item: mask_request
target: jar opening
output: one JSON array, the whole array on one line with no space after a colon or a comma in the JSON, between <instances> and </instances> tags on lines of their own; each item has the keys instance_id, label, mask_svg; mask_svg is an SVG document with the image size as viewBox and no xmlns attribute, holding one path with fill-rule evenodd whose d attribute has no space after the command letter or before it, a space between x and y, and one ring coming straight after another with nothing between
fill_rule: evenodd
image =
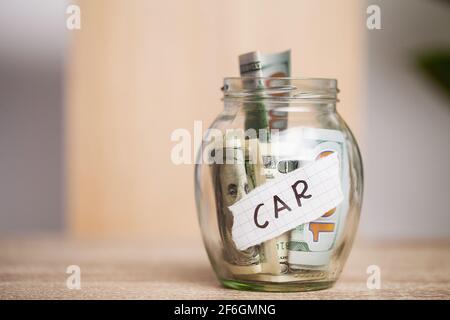
<instances>
[{"instance_id":1,"label":"jar opening","mask_svg":"<svg viewBox=\"0 0 450 320\"><path fill-rule=\"evenodd\" d=\"M337 79L313 78L305 78L251 77L228 77L224 79L224 85L222 89L224 96L224 100L234 99L238 99L242 101L256 101L267 100L283 102L308 103L333 103L337 102L337 95L339 91L337 87Z\"/></svg>"}]
</instances>

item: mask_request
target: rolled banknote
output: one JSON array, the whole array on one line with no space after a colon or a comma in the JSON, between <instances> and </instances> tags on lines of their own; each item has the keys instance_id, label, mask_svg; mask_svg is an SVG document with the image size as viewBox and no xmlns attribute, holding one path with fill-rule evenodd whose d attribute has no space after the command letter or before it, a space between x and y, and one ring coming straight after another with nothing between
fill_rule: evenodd
<instances>
[{"instance_id":1,"label":"rolled banknote","mask_svg":"<svg viewBox=\"0 0 450 320\"><path fill-rule=\"evenodd\" d=\"M267 181L273 179L293 170L298 167L286 164L279 169L277 144L273 141L269 143L260 141L259 139L248 139L246 142L246 165L247 181L249 181L249 193L254 188L263 184ZM284 274L288 272L288 253L289 231L279 236L264 242L260 245L261 271L263 273L275 275Z\"/></svg>"},{"instance_id":2,"label":"rolled banknote","mask_svg":"<svg viewBox=\"0 0 450 320\"><path fill-rule=\"evenodd\" d=\"M288 252L289 236L290 232L286 232L261 244L260 255L261 257L262 273L266 273L275 275L280 274L284 274L288 272ZM270 148L262 148L262 159L266 181L276 178L291 171L296 169L297 167L289 164L290 161L281 162L278 153L278 149L272 140Z\"/></svg>"},{"instance_id":3,"label":"rolled banknote","mask_svg":"<svg viewBox=\"0 0 450 320\"><path fill-rule=\"evenodd\" d=\"M265 54L258 51L250 52L239 56L240 73L241 77L246 77L243 83L245 89L254 89L267 87L271 87L273 84L266 82L271 80L258 79L258 77L268 77L272 78L281 77L289 77L291 73L290 50L272 54ZM267 110L263 102L259 103L253 103L247 108L246 123L246 128L252 128L257 129L262 128L266 128L283 130L287 128L287 113L271 108Z\"/></svg>"},{"instance_id":4,"label":"rolled banknote","mask_svg":"<svg viewBox=\"0 0 450 320\"><path fill-rule=\"evenodd\" d=\"M327 212L320 218L312 222L298 226L291 231L288 258L289 268L294 271L307 269L320 270L326 270L328 266L336 245L342 234L349 203L348 192L344 192L349 188L349 174L346 147L344 142L344 138L341 132L332 130L305 128L302 137L304 143L309 149L310 162L333 153L337 153L340 161L341 184L345 195L344 199L338 207Z\"/></svg>"},{"instance_id":5,"label":"rolled banknote","mask_svg":"<svg viewBox=\"0 0 450 320\"><path fill-rule=\"evenodd\" d=\"M259 251L257 246L251 247L245 250L241 251L237 249L232 238L231 230L233 223L233 216L228 207L241 199L244 195L248 193L248 183L245 168L243 142L238 139L228 139L225 146L220 151L223 155L223 163L216 163L212 165L216 204L218 217L219 230L223 243L224 257L228 264L230 271L235 274L240 274L257 273L261 271ZM217 148L215 152L220 152Z\"/></svg>"},{"instance_id":6,"label":"rolled banknote","mask_svg":"<svg viewBox=\"0 0 450 320\"><path fill-rule=\"evenodd\" d=\"M268 54L261 53L257 51L246 53L239 56L240 73L241 77L249 78L244 81L244 87L247 89L252 89L267 85L268 84L262 82L262 79L256 79L259 77L290 77L290 50L288 50L283 52ZM251 78L257 78L255 79L249 79Z\"/></svg>"},{"instance_id":7,"label":"rolled banknote","mask_svg":"<svg viewBox=\"0 0 450 320\"><path fill-rule=\"evenodd\" d=\"M258 79L258 77L286 77L290 76L290 50L273 54L263 54L258 51L247 53L239 56L240 71L241 77L246 77L243 81L244 88L249 90L267 87L270 83L264 83L262 79ZM289 239L288 232L261 244L261 253L262 273L281 274L288 272L287 255L287 246ZM244 108L246 112L245 128L258 130L263 129L267 130L271 128L284 129L288 126L285 113L274 114L275 110L270 110L268 118L267 109L263 100L244 104ZM255 165L250 165L248 159L248 153L246 159L247 178L252 189L264 183L268 179L272 179L278 176L279 173L276 168L275 157L271 155L267 155L261 156L259 144L258 149L258 161L262 162L264 166L258 165L258 180L255 175ZM261 143L270 143L270 135L265 139L258 135ZM262 168L263 176L259 173Z\"/></svg>"}]
</instances>

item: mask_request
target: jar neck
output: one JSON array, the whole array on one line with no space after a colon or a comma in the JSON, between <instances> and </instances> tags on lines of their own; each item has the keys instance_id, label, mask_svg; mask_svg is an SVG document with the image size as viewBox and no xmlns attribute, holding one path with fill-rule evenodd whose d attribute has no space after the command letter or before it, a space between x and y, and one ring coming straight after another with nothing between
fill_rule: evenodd
<instances>
[{"instance_id":1,"label":"jar neck","mask_svg":"<svg viewBox=\"0 0 450 320\"><path fill-rule=\"evenodd\" d=\"M276 100L268 99L257 101L252 101L241 99L230 99L224 98L224 111L237 112L241 110L245 112L254 112L263 109L268 112L304 113L332 113L336 112L336 101L324 101L320 102L304 101L287 101L281 102Z\"/></svg>"},{"instance_id":2,"label":"jar neck","mask_svg":"<svg viewBox=\"0 0 450 320\"><path fill-rule=\"evenodd\" d=\"M300 78L271 78L243 77L241 78L225 78L222 90L224 95L225 108L231 108L232 109L241 107L246 110L259 109L263 108L268 111L276 109L280 111L291 112L312 112L316 113L331 112L335 112L335 106L338 101L337 97L338 91L336 79Z\"/></svg>"}]
</instances>

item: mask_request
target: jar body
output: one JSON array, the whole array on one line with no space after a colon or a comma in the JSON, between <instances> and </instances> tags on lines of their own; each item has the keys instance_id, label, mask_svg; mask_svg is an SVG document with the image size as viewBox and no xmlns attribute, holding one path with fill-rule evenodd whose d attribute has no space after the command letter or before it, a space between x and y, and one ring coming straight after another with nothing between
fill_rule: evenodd
<instances>
[{"instance_id":1,"label":"jar body","mask_svg":"<svg viewBox=\"0 0 450 320\"><path fill-rule=\"evenodd\" d=\"M223 111L216 119L204 137L203 144L198 154L195 172L196 202L200 226L206 250L213 268L219 280L224 286L236 289L267 291L301 291L316 290L331 287L339 277L352 245L358 224L362 200L363 187L362 164L360 154L355 140L348 127L335 110L335 102L309 103L298 104L294 101L263 101L264 112L268 112L267 123L262 125L255 124L255 119L260 119L262 103L245 101L237 99L224 99L225 107ZM311 163L320 158L334 152L338 154L339 160L341 185L344 199L337 207L327 212L319 219L299 226L276 237L242 251L238 250L232 241L230 232L233 218L227 207L253 191L258 186ZM217 164L206 160L215 154L217 142L212 136L211 132L215 132L215 137L220 136L227 137L230 132L248 132L249 128L266 126L278 129L265 136L258 133L252 138L258 140L259 146L265 145L265 149L261 151L263 182L252 182L246 165ZM240 150L243 158L248 159L248 141L253 139L246 135L241 139ZM240 179L230 187L230 169L245 180Z\"/></svg>"}]
</instances>

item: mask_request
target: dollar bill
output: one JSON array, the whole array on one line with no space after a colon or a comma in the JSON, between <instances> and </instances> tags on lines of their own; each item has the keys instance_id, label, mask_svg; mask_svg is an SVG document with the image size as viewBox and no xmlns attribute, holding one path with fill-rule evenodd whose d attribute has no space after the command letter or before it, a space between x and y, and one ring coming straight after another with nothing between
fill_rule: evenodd
<instances>
[{"instance_id":1,"label":"dollar bill","mask_svg":"<svg viewBox=\"0 0 450 320\"><path fill-rule=\"evenodd\" d=\"M259 252L259 248L255 246L242 251L237 249L232 238L231 230L233 223L233 216L228 207L241 199L249 191L244 159L245 157L243 140L238 139L226 139L226 146L220 149L215 149L216 157L218 152L223 154L223 163L216 163L212 165L216 204L218 217L219 231L223 243L224 257L228 264L229 269L232 273L236 274L257 273L261 271Z\"/></svg>"},{"instance_id":2,"label":"dollar bill","mask_svg":"<svg viewBox=\"0 0 450 320\"><path fill-rule=\"evenodd\" d=\"M245 165L247 182L250 193L255 188L263 184L268 180L273 179L279 175L272 167L277 165L267 161L268 156L262 153L271 153L272 147L272 143L262 142L257 138L245 139ZM289 240L289 235L287 233L265 242L260 245L260 252L261 273L280 274L288 272L287 256L287 244ZM271 159L275 157L270 156Z\"/></svg>"},{"instance_id":3,"label":"dollar bill","mask_svg":"<svg viewBox=\"0 0 450 320\"><path fill-rule=\"evenodd\" d=\"M348 200L349 177L347 153L344 137L341 132L333 130L305 128L301 133L303 145L307 148L303 158L308 158L310 162L326 156L332 153L337 153L340 160L341 183L344 195L344 199L338 207L324 213L322 217L312 222L301 225L292 230L290 236L288 258L289 268L294 271L307 269L326 270L328 266L337 242L341 236L348 208L349 198Z\"/></svg>"},{"instance_id":4,"label":"dollar bill","mask_svg":"<svg viewBox=\"0 0 450 320\"><path fill-rule=\"evenodd\" d=\"M241 77L245 77L243 81L243 85L245 89L250 90L273 86L269 83L264 83L264 81L274 81L270 80L258 79L261 77L289 77L291 68L290 57L290 50L272 54L265 54L258 51L250 52L239 56L240 73ZM267 110L266 106L263 101L244 104L244 108L246 112L245 127L247 129L251 128L256 129L278 129L282 130L287 128L287 113L278 111L273 109Z\"/></svg>"},{"instance_id":5,"label":"dollar bill","mask_svg":"<svg viewBox=\"0 0 450 320\"><path fill-rule=\"evenodd\" d=\"M287 248L289 240L289 232L287 232L275 238L268 240L261 244L260 257L261 255L261 265L262 273L270 274L274 275L285 274L289 272L288 263L288 252Z\"/></svg>"},{"instance_id":6,"label":"dollar bill","mask_svg":"<svg viewBox=\"0 0 450 320\"><path fill-rule=\"evenodd\" d=\"M261 246L260 252L262 268L262 273L279 274L285 274L289 272L288 263L288 251L290 240L290 231L282 234L274 238L264 242ZM285 144L279 142L275 143L272 141L270 150L266 149L262 156L265 170L265 174L266 180L274 179L282 175L293 171L300 167L302 163L307 163L302 159L298 159L297 154L293 155L289 152L290 148Z\"/></svg>"},{"instance_id":7,"label":"dollar bill","mask_svg":"<svg viewBox=\"0 0 450 320\"><path fill-rule=\"evenodd\" d=\"M271 54L266 54L256 51L243 54L239 56L240 76L248 78L244 80L244 87L247 89L253 89L267 86L263 79L257 79L260 77L289 77L291 68L290 57L290 50Z\"/></svg>"},{"instance_id":8,"label":"dollar bill","mask_svg":"<svg viewBox=\"0 0 450 320\"><path fill-rule=\"evenodd\" d=\"M289 233L287 232L262 243L260 252L261 256L262 272L275 275L280 274L284 274L288 272L288 250L287 248L289 240ZM283 173L278 170L278 163L279 159L277 155L277 150L275 142L271 141L270 147L262 148L262 156L265 178L268 181L276 178L283 174Z\"/></svg>"},{"instance_id":9,"label":"dollar bill","mask_svg":"<svg viewBox=\"0 0 450 320\"><path fill-rule=\"evenodd\" d=\"M272 85L257 77L285 77L290 76L290 50L284 52L272 54L263 54L257 51L244 54L239 57L240 71L241 77L252 77L250 78L244 78L243 83L245 89L249 90L267 87ZM288 232L275 238L261 244L260 256L261 255L262 272L272 274L282 274L288 272L287 255L287 246L289 239ZM244 104L246 112L245 128L258 130L263 129L285 129L287 126L286 114L280 113L277 115L273 109L268 112L263 100ZM247 176L251 189L263 184L268 179L273 179L279 175L276 166L272 161L277 161L272 155L259 156L258 161L262 162L264 166L259 165L258 169L260 173L262 168L263 175L258 174L259 184L256 178L255 171L256 166L248 163L248 157L246 157L246 162ZM259 136L262 144L270 143L270 135L265 139Z\"/></svg>"},{"instance_id":10,"label":"dollar bill","mask_svg":"<svg viewBox=\"0 0 450 320\"><path fill-rule=\"evenodd\" d=\"M249 192L258 186L263 185L266 181L265 173L261 154L260 143L259 139L255 138L250 138L245 140L245 165L247 180L248 182Z\"/></svg>"}]
</instances>

